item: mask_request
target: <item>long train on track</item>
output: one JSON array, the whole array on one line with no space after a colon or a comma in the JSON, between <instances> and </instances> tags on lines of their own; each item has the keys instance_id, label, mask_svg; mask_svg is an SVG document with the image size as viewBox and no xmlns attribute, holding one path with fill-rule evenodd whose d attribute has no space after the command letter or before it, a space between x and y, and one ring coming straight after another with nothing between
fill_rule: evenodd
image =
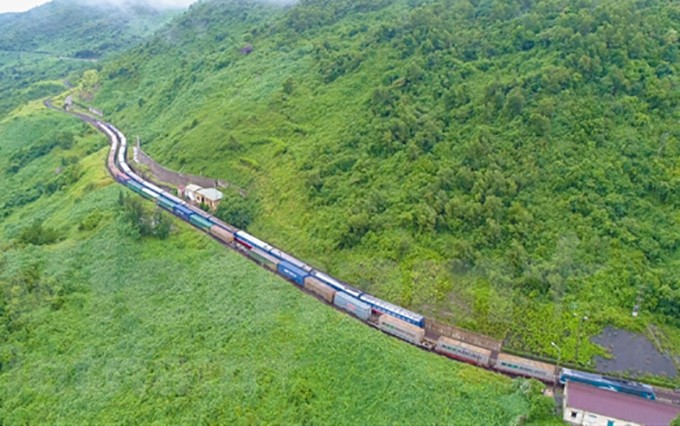
<instances>
[{"instance_id":1,"label":"long train on track","mask_svg":"<svg viewBox=\"0 0 680 426\"><path fill-rule=\"evenodd\" d=\"M114 179L131 190L198 228L228 246L244 254L264 267L276 273L324 301L387 333L426 350L430 350L454 359L511 375L534 378L549 384L565 383L571 381L585 383L602 388L634 395L652 400L656 398L653 388L648 385L565 368L560 369L556 365L501 352L499 346L488 345L478 341L471 342L441 334L439 324L419 314L375 297L318 270L289 254L251 235L228 224L145 180L133 171L127 163L127 141L123 133L110 124L83 114L71 113L81 119L88 122L108 137L111 142L111 149L108 156L107 167ZM48 107L55 108L47 102Z\"/></svg>"}]
</instances>

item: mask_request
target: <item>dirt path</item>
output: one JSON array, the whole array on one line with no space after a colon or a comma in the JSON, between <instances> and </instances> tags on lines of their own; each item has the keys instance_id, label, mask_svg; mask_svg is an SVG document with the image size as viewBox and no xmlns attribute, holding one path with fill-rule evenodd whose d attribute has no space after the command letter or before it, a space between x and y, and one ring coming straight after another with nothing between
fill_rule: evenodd
<instances>
[{"instance_id":1,"label":"dirt path","mask_svg":"<svg viewBox=\"0 0 680 426\"><path fill-rule=\"evenodd\" d=\"M134 162L148 167L156 180L174 186L185 186L189 184L194 184L206 188L214 187L225 188L231 188L239 191L241 196L246 197L248 193L243 189L229 182L219 179L180 173L170 170L162 166L155 161L142 150L138 140L134 148Z\"/></svg>"}]
</instances>

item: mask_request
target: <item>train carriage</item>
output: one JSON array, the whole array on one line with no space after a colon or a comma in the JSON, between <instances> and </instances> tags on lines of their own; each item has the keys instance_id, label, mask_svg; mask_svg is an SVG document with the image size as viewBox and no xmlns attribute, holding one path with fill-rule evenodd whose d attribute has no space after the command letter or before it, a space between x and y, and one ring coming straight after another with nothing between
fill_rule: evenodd
<instances>
[{"instance_id":1,"label":"train carriage","mask_svg":"<svg viewBox=\"0 0 680 426\"><path fill-rule=\"evenodd\" d=\"M186 202L166 191L161 191L160 194L164 197L173 202L180 205L184 205L187 203Z\"/></svg>"},{"instance_id":2,"label":"train carriage","mask_svg":"<svg viewBox=\"0 0 680 426\"><path fill-rule=\"evenodd\" d=\"M272 255L297 267L304 270L310 274L313 270L310 266L298 259L286 253L279 249L270 246L271 248L269 251Z\"/></svg>"},{"instance_id":3,"label":"train carriage","mask_svg":"<svg viewBox=\"0 0 680 426\"><path fill-rule=\"evenodd\" d=\"M229 244L234 241L234 234L224 229L218 225L213 225L210 229L210 234L214 236L221 241Z\"/></svg>"},{"instance_id":4,"label":"train carriage","mask_svg":"<svg viewBox=\"0 0 680 426\"><path fill-rule=\"evenodd\" d=\"M494 366L497 370L517 375L535 378L547 383L554 384L557 377L556 366L551 364L520 357L503 353L499 353Z\"/></svg>"},{"instance_id":5,"label":"train carriage","mask_svg":"<svg viewBox=\"0 0 680 426\"><path fill-rule=\"evenodd\" d=\"M160 197L159 197L157 201L158 205L172 212L176 204L166 198L162 196Z\"/></svg>"},{"instance_id":6,"label":"train carriage","mask_svg":"<svg viewBox=\"0 0 680 426\"><path fill-rule=\"evenodd\" d=\"M279 260L268 254L256 248L251 248L247 253L249 256L262 265L266 267L271 270L276 271L279 263Z\"/></svg>"},{"instance_id":7,"label":"train carriage","mask_svg":"<svg viewBox=\"0 0 680 426\"><path fill-rule=\"evenodd\" d=\"M142 193L142 187L136 182L132 180L128 180L126 183L126 186L133 191L141 195Z\"/></svg>"},{"instance_id":8,"label":"train carriage","mask_svg":"<svg viewBox=\"0 0 680 426\"><path fill-rule=\"evenodd\" d=\"M173 208L173 213L174 213L179 217L185 220L188 220L193 213L192 211L183 206L179 205L175 205Z\"/></svg>"},{"instance_id":9,"label":"train carriage","mask_svg":"<svg viewBox=\"0 0 680 426\"><path fill-rule=\"evenodd\" d=\"M316 279L335 289L337 291L341 291L346 293L352 296L352 297L359 298L362 293L339 281L317 270L313 270L312 274Z\"/></svg>"},{"instance_id":10,"label":"train carriage","mask_svg":"<svg viewBox=\"0 0 680 426\"><path fill-rule=\"evenodd\" d=\"M155 200L159 198L159 195L153 192L146 188L142 187L141 190L141 195L146 198L151 200Z\"/></svg>"},{"instance_id":11,"label":"train carriage","mask_svg":"<svg viewBox=\"0 0 680 426\"><path fill-rule=\"evenodd\" d=\"M277 269L279 273L285 277L290 279L300 286L304 286L304 280L309 274L305 271L301 269L296 266L284 261L282 261L277 265Z\"/></svg>"},{"instance_id":12,"label":"train carriage","mask_svg":"<svg viewBox=\"0 0 680 426\"><path fill-rule=\"evenodd\" d=\"M204 220L209 221L210 215L206 213L206 212L195 206L189 203L184 203L186 204L182 204L188 209L193 211L195 215L197 215L204 219Z\"/></svg>"},{"instance_id":13,"label":"train carriage","mask_svg":"<svg viewBox=\"0 0 680 426\"><path fill-rule=\"evenodd\" d=\"M651 400L655 400L656 396L653 388L649 385L641 383L603 376L598 374L584 372L567 368L563 368L560 372L559 380L563 385L568 381L581 383L622 393L630 394Z\"/></svg>"},{"instance_id":14,"label":"train carriage","mask_svg":"<svg viewBox=\"0 0 680 426\"><path fill-rule=\"evenodd\" d=\"M366 293L360 296L360 300L370 305L376 310L393 316L397 318L422 328L424 325L424 318L423 316L396 305L390 303L373 296Z\"/></svg>"},{"instance_id":15,"label":"train carriage","mask_svg":"<svg viewBox=\"0 0 680 426\"><path fill-rule=\"evenodd\" d=\"M208 230L212 225L212 224L200 216L196 215L197 214L192 214L189 218L190 223L194 224L196 226L202 230Z\"/></svg>"},{"instance_id":16,"label":"train carriage","mask_svg":"<svg viewBox=\"0 0 680 426\"><path fill-rule=\"evenodd\" d=\"M242 245L248 248L256 248L261 250L265 252L270 252L273 247L268 244L249 234L243 231L238 231L235 235L236 241Z\"/></svg>"},{"instance_id":17,"label":"train carriage","mask_svg":"<svg viewBox=\"0 0 680 426\"><path fill-rule=\"evenodd\" d=\"M421 344L424 338L425 330L409 323L393 317L389 315L381 315L378 324L380 329L401 339L417 345Z\"/></svg>"},{"instance_id":18,"label":"train carriage","mask_svg":"<svg viewBox=\"0 0 680 426\"><path fill-rule=\"evenodd\" d=\"M313 276L310 275L305 278L304 283L304 287L311 291L313 293L319 296L328 302L333 304L333 300L336 293L336 290L332 287L324 283Z\"/></svg>"},{"instance_id":19,"label":"train carriage","mask_svg":"<svg viewBox=\"0 0 680 426\"><path fill-rule=\"evenodd\" d=\"M451 358L485 367L489 365L492 352L491 350L472 345L461 341L442 336L438 340L434 350L438 353L445 355Z\"/></svg>"},{"instance_id":20,"label":"train carriage","mask_svg":"<svg viewBox=\"0 0 680 426\"><path fill-rule=\"evenodd\" d=\"M216 217L214 216L210 216L209 219L216 226L228 232L233 236L237 231L238 233L238 229L231 226L225 223Z\"/></svg>"},{"instance_id":21,"label":"train carriage","mask_svg":"<svg viewBox=\"0 0 680 426\"><path fill-rule=\"evenodd\" d=\"M164 191L159 187L147 181L145 181L144 184L147 188L159 194L162 194Z\"/></svg>"},{"instance_id":22,"label":"train carriage","mask_svg":"<svg viewBox=\"0 0 680 426\"><path fill-rule=\"evenodd\" d=\"M371 306L351 296L341 292L336 292L333 303L340 308L349 312L361 319L367 321L371 316Z\"/></svg>"}]
</instances>

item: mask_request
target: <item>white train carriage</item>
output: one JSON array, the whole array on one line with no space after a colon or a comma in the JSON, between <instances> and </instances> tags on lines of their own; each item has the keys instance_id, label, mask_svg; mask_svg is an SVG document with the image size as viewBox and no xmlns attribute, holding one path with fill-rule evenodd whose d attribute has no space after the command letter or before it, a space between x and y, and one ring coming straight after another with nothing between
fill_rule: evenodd
<instances>
[{"instance_id":1,"label":"white train carriage","mask_svg":"<svg viewBox=\"0 0 680 426\"><path fill-rule=\"evenodd\" d=\"M422 315L418 314L396 305L390 303L366 293L364 293L359 299L369 304L376 310L388 314L422 328L424 325L424 318Z\"/></svg>"},{"instance_id":2,"label":"white train carriage","mask_svg":"<svg viewBox=\"0 0 680 426\"><path fill-rule=\"evenodd\" d=\"M313 272L313 268L308 265L302 261L292 256L277 248L271 247L270 253L278 258L291 264L309 273Z\"/></svg>"},{"instance_id":3,"label":"white train carriage","mask_svg":"<svg viewBox=\"0 0 680 426\"><path fill-rule=\"evenodd\" d=\"M335 290L344 292L350 295L355 298L359 298L362 293L326 274L317 270L313 270L312 274L315 278L334 288Z\"/></svg>"},{"instance_id":4,"label":"white train carriage","mask_svg":"<svg viewBox=\"0 0 680 426\"><path fill-rule=\"evenodd\" d=\"M273 248L272 246L257 238L243 231L239 231L235 234L236 236L236 240L241 242L243 244L253 247L257 248L265 252L269 253Z\"/></svg>"}]
</instances>

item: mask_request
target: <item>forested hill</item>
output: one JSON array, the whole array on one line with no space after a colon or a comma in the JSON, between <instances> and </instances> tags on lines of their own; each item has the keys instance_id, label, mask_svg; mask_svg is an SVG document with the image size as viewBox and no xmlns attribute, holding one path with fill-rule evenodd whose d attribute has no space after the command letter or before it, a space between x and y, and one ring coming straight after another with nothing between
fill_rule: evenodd
<instances>
[{"instance_id":1,"label":"forested hill","mask_svg":"<svg viewBox=\"0 0 680 426\"><path fill-rule=\"evenodd\" d=\"M143 2L136 6L119 7L106 2L88 2L84 0L55 0L23 13L14 13L0 14L0 50L12 52L27 52L48 53L62 56L91 59L98 58L108 53L129 48L138 43L178 13L178 10L156 9Z\"/></svg>"},{"instance_id":2,"label":"forested hill","mask_svg":"<svg viewBox=\"0 0 680 426\"><path fill-rule=\"evenodd\" d=\"M139 133L150 154L170 167L228 179L249 187L249 200L230 199L220 213L262 237L379 296L451 322L507 339L508 347L556 357L550 341L561 341L562 359L574 360L580 342L579 362L584 363L599 350L585 338L611 324L642 330L653 324L669 347L680 348L680 254L680 186L679 57L680 6L677 2L616 0L458 1L308 0L286 7L239 1L202 2L146 43L99 71L103 89L96 102L131 134ZM630 318L634 305L640 305L640 318ZM587 314L590 319L582 328L578 318Z\"/></svg>"},{"instance_id":3,"label":"forested hill","mask_svg":"<svg viewBox=\"0 0 680 426\"><path fill-rule=\"evenodd\" d=\"M176 10L160 10L145 6L129 6L124 8L83 0L55 0L24 13L0 14L0 117L24 102L50 95L55 95L64 90L63 81L69 78L70 74L81 73L93 65L89 61L102 59L107 56L133 47L180 12Z\"/></svg>"}]
</instances>

